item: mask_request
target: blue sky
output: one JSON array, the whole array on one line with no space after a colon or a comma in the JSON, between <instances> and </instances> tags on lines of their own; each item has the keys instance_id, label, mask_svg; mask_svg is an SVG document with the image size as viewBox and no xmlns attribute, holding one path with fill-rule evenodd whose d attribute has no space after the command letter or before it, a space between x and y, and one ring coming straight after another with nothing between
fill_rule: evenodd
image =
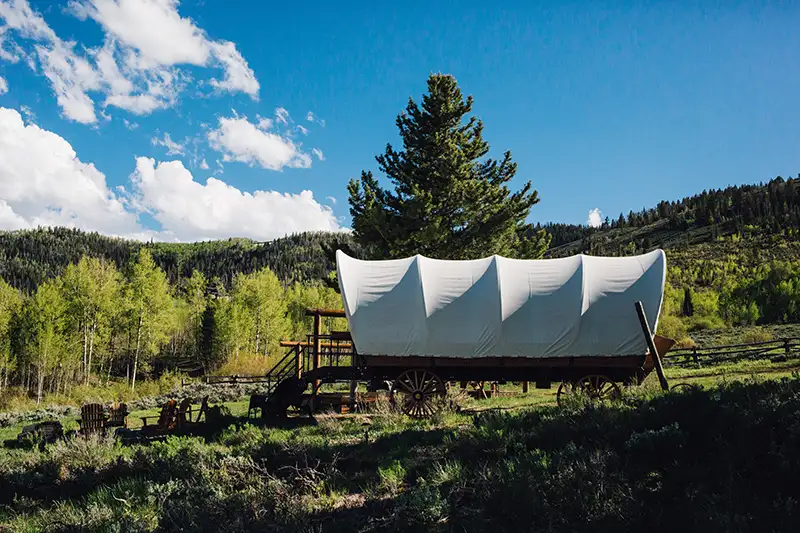
<instances>
[{"instance_id":1,"label":"blue sky","mask_svg":"<svg viewBox=\"0 0 800 533\"><path fill-rule=\"evenodd\" d=\"M472 94L494 156L509 148L519 165L515 188L530 179L542 197L529 220L585 223L592 208L610 216L729 184L749 183L800 173L800 129L798 125L798 10L790 8L684 2L509 4L497 7L481 2L395 3L295 3L277 6L267 2L139 0L79 0L68 3L0 1L0 228L62 223L122 236L176 240L246 236L264 240L303 229L335 229L349 226L346 183L365 169L378 170L373 157L389 142L398 143L394 120L411 96L420 99L429 72L453 73L465 93Z\"/></svg>"}]
</instances>

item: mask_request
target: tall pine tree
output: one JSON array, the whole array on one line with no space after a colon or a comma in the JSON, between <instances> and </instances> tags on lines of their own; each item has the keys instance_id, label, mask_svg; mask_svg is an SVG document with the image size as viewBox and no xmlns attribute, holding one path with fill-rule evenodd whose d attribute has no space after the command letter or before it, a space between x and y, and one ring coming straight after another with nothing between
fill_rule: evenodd
<instances>
[{"instance_id":1,"label":"tall pine tree","mask_svg":"<svg viewBox=\"0 0 800 533\"><path fill-rule=\"evenodd\" d=\"M410 256L418 253L431 257L447 259L471 259L496 254L524 258L540 258L549 244L549 235L543 231L537 232L525 221L532 207L540 200L529 181L518 191L512 193L507 186L518 168L509 151L504 153L502 160L488 159L489 145L483 138L483 123L473 116L467 117L472 109L472 96L464 98L454 77L435 73L428 80L428 93L424 95L421 106L410 99L405 111L396 120L404 148L398 152L388 143L384 154L376 157L380 170L394 183L394 191L384 190L370 171L363 171L360 180L352 180L348 187L355 239L364 247L365 255L375 258L393 258Z\"/></svg>"}]
</instances>

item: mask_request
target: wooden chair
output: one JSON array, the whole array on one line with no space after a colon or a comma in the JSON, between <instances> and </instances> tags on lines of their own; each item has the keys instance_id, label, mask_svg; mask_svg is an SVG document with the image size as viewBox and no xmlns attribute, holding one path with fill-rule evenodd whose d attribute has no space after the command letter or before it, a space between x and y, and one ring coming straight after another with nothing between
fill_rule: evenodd
<instances>
[{"instance_id":1,"label":"wooden chair","mask_svg":"<svg viewBox=\"0 0 800 533\"><path fill-rule=\"evenodd\" d=\"M143 425L142 431L155 433L168 431L175 428L177 416L177 405L175 400L170 400L164 404L155 424L148 424L148 420L157 418L155 415L140 417L142 421Z\"/></svg>"},{"instance_id":2,"label":"wooden chair","mask_svg":"<svg viewBox=\"0 0 800 533\"><path fill-rule=\"evenodd\" d=\"M261 410L263 416L263 409L266 404L267 400L267 396L258 394L252 394L249 401L248 418L250 418L252 411L254 415L258 410Z\"/></svg>"},{"instance_id":3,"label":"wooden chair","mask_svg":"<svg viewBox=\"0 0 800 533\"><path fill-rule=\"evenodd\" d=\"M86 435L99 432L104 432L107 417L104 406L102 404L94 403L81 406L81 417L79 421L81 434Z\"/></svg>"},{"instance_id":4,"label":"wooden chair","mask_svg":"<svg viewBox=\"0 0 800 533\"><path fill-rule=\"evenodd\" d=\"M190 398L185 398L180 404L177 410L176 421L176 425L179 427L187 425L192 423L192 407Z\"/></svg>"},{"instance_id":5,"label":"wooden chair","mask_svg":"<svg viewBox=\"0 0 800 533\"><path fill-rule=\"evenodd\" d=\"M208 396L205 396L202 401L201 404L195 423L199 423L200 422L200 418L205 415L206 417L206 423L207 421L207 413L209 408L208 403Z\"/></svg>"},{"instance_id":6,"label":"wooden chair","mask_svg":"<svg viewBox=\"0 0 800 533\"><path fill-rule=\"evenodd\" d=\"M119 404L114 404L109 410L109 416L106 422L106 427L120 427L127 428L127 419L128 413L126 403L121 403Z\"/></svg>"}]
</instances>

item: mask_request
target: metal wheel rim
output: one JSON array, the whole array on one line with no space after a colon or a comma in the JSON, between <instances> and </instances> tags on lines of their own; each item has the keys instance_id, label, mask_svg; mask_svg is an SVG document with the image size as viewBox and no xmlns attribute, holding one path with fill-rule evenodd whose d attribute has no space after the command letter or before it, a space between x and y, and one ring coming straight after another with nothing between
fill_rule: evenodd
<instances>
[{"instance_id":1,"label":"metal wheel rim","mask_svg":"<svg viewBox=\"0 0 800 533\"><path fill-rule=\"evenodd\" d=\"M421 419L431 416L437 412L438 408L432 400L436 397L442 397L446 395L446 388L443 382L434 373L427 370L409 370L404 372L395 380L392 392L392 401L403 413L413 418Z\"/></svg>"}]
</instances>

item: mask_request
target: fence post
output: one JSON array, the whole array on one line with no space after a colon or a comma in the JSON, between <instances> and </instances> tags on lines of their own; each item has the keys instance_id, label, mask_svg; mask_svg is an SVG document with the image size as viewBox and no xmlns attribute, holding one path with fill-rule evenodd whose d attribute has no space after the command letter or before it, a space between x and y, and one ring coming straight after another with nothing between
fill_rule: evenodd
<instances>
[{"instance_id":1,"label":"fence post","mask_svg":"<svg viewBox=\"0 0 800 533\"><path fill-rule=\"evenodd\" d=\"M785 356L788 358L790 354L790 343L788 338L786 339L784 339L784 344Z\"/></svg>"},{"instance_id":2,"label":"fence post","mask_svg":"<svg viewBox=\"0 0 800 533\"><path fill-rule=\"evenodd\" d=\"M692 349L693 352L692 353L695 364L699 367L702 365L700 364L697 352L697 348L695 345Z\"/></svg>"}]
</instances>

